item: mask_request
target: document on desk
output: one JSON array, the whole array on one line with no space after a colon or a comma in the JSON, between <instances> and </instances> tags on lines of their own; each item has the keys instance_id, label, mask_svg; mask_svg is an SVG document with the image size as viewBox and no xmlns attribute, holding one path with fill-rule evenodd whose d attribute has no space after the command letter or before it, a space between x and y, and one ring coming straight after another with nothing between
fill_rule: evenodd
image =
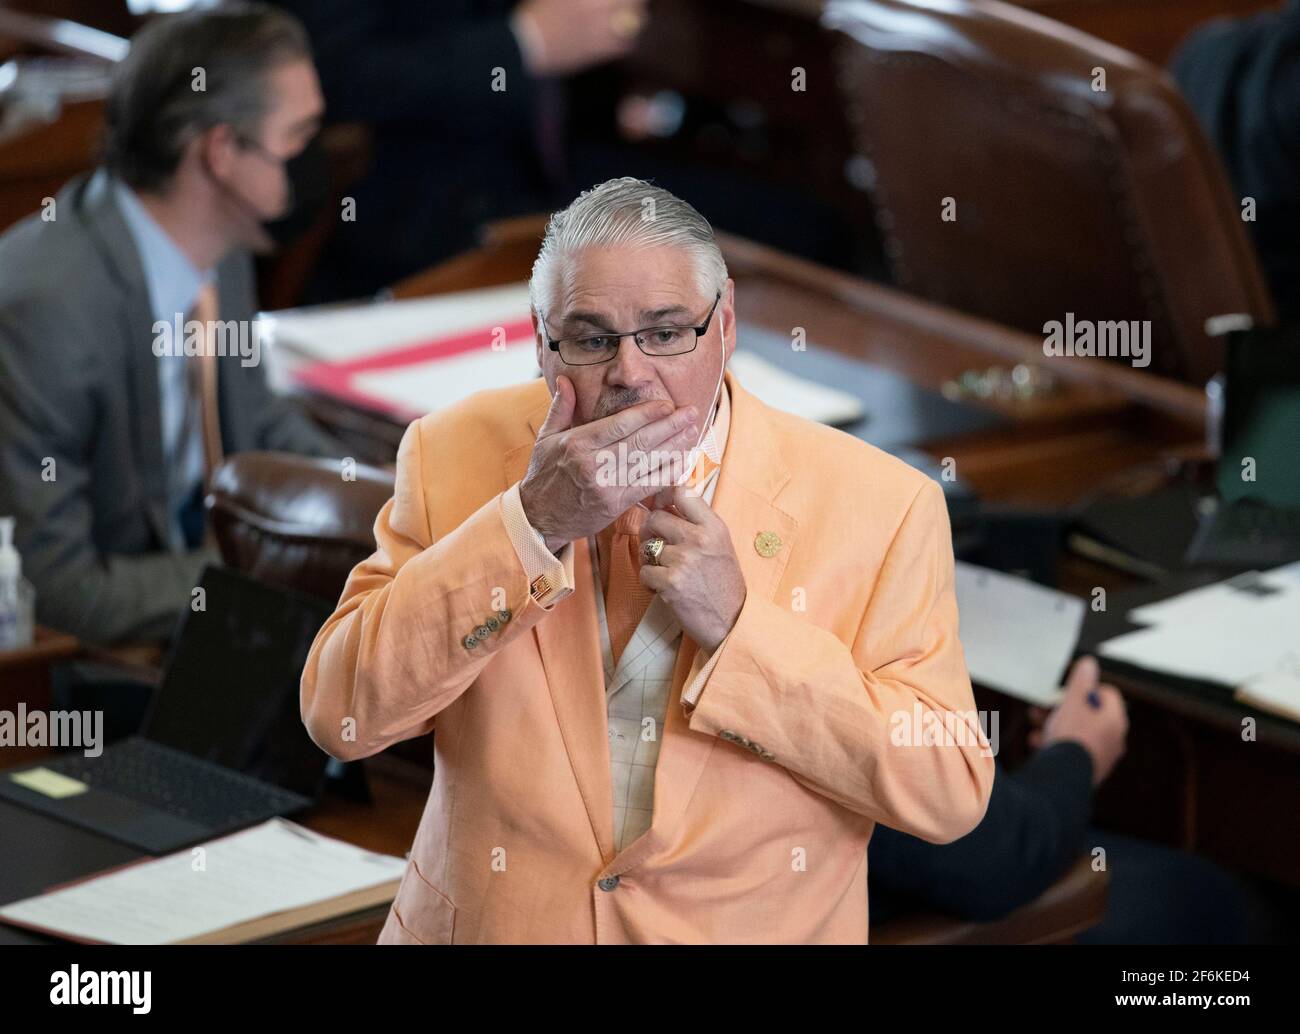
<instances>
[{"instance_id":1,"label":"document on desk","mask_svg":"<svg viewBox=\"0 0 1300 1034\"><path fill-rule=\"evenodd\" d=\"M83 942L119 944L239 943L392 901L406 865L405 859L368 852L350 844L320 835L280 818L159 859L146 859L0 908L0 920Z\"/></svg>"},{"instance_id":2,"label":"document on desk","mask_svg":"<svg viewBox=\"0 0 1300 1034\"><path fill-rule=\"evenodd\" d=\"M1292 657L1278 669L1251 678L1236 689L1235 696L1242 703L1289 718L1300 723L1300 659Z\"/></svg>"},{"instance_id":3,"label":"document on desk","mask_svg":"<svg viewBox=\"0 0 1300 1034\"><path fill-rule=\"evenodd\" d=\"M1292 564L1265 572L1251 572L1131 611L1127 617L1134 622L1152 626L1111 638L1098 648L1103 656L1169 675L1217 683L1235 689L1264 676L1286 671L1295 664L1300 642L1300 564Z\"/></svg>"},{"instance_id":4,"label":"document on desk","mask_svg":"<svg viewBox=\"0 0 1300 1034\"><path fill-rule=\"evenodd\" d=\"M1038 706L1053 708L1060 700L1062 678L1076 645L1084 616L1084 600L1014 576L957 560L955 580L959 617L959 635L971 680Z\"/></svg>"}]
</instances>

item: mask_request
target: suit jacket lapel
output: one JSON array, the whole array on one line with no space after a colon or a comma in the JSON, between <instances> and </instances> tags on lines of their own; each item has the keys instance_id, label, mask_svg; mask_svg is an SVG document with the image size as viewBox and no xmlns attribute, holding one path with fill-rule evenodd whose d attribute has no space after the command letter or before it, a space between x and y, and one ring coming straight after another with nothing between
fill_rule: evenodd
<instances>
[{"instance_id":1,"label":"suit jacket lapel","mask_svg":"<svg viewBox=\"0 0 1300 1034\"><path fill-rule=\"evenodd\" d=\"M152 308L141 262L133 239L113 197L110 178L101 169L83 186L86 224L106 266L122 288L117 339L124 351L123 361L127 370L137 473L147 492L146 510L156 533L164 544L170 541L171 516L166 513L167 492L161 428L161 403L157 361L152 350Z\"/></svg>"}]
</instances>

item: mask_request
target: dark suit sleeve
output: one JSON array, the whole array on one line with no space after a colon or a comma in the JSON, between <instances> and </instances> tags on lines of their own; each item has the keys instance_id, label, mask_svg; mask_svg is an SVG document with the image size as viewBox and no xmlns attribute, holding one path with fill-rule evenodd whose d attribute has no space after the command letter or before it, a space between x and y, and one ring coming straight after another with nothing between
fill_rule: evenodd
<instances>
[{"instance_id":1,"label":"dark suit sleeve","mask_svg":"<svg viewBox=\"0 0 1300 1034\"><path fill-rule=\"evenodd\" d=\"M16 544L23 558L24 576L36 586L37 621L92 643L165 639L189 599L203 566L217 558L208 551L127 555L100 552L95 545L91 474L98 408L105 403L99 386L110 381L95 368L97 349L86 352L52 347L62 334L95 341L93 332L77 325L67 306L50 301L22 307L0 316L0 514L16 517ZM48 357L63 354L83 355L85 362L55 362Z\"/></svg>"},{"instance_id":2,"label":"dark suit sleeve","mask_svg":"<svg viewBox=\"0 0 1300 1034\"><path fill-rule=\"evenodd\" d=\"M879 825L869 844L868 873L871 898L886 896L974 921L996 919L1037 897L1067 870L1084 850L1084 832L1090 816L1092 801L1092 762L1085 749L1077 742L1062 741L1040 751L1014 774L999 765L985 817L971 833L950 844L936 845Z\"/></svg>"},{"instance_id":3,"label":"dark suit sleeve","mask_svg":"<svg viewBox=\"0 0 1300 1034\"><path fill-rule=\"evenodd\" d=\"M372 123L415 121L452 128L457 136L475 132L499 134L507 124L516 131L531 122L535 97L535 81L524 67L519 47L504 12L474 17L450 16L439 11L440 4L428 4L417 23L408 4L394 16L391 6L369 0L282 0L281 5L299 17L310 35L331 121L355 120ZM492 89L495 69L504 71L505 90Z\"/></svg>"}]
</instances>

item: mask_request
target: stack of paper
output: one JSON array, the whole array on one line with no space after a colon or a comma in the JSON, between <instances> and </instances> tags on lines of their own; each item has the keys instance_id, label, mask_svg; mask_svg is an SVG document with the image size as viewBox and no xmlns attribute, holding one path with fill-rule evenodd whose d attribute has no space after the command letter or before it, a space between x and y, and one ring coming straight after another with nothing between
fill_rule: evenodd
<instances>
[{"instance_id":1,"label":"stack of paper","mask_svg":"<svg viewBox=\"0 0 1300 1034\"><path fill-rule=\"evenodd\" d=\"M1249 699L1258 706L1293 716L1300 713L1300 590L1300 562L1265 572L1251 572L1129 612L1130 621L1151 626L1113 638L1100 646L1101 654L1151 671L1221 684L1237 690L1239 699Z\"/></svg>"},{"instance_id":2,"label":"stack of paper","mask_svg":"<svg viewBox=\"0 0 1300 1034\"><path fill-rule=\"evenodd\" d=\"M405 867L404 859L370 853L352 845L320 835L280 818L166 857L134 863L0 908L0 920L77 941L118 944L243 943L393 901Z\"/></svg>"},{"instance_id":3,"label":"stack of paper","mask_svg":"<svg viewBox=\"0 0 1300 1034\"><path fill-rule=\"evenodd\" d=\"M1017 577L958 561L956 565L955 585L959 614L959 635L971 680L1041 707L1053 707L1061 700L1060 680L1075 648L1084 615L1083 600Z\"/></svg>"}]
</instances>

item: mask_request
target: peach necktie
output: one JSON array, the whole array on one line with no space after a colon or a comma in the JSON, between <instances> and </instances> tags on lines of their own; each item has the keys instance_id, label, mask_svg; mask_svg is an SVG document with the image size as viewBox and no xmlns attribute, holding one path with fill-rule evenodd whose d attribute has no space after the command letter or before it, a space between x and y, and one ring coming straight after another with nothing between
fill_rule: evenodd
<instances>
[{"instance_id":1,"label":"peach necktie","mask_svg":"<svg viewBox=\"0 0 1300 1034\"><path fill-rule=\"evenodd\" d=\"M608 574L606 593L606 620L609 633L613 662L616 667L622 653L648 608L655 594L640 583L641 549L640 532L650 513L640 505L634 505L618 517L612 526L603 535L607 536Z\"/></svg>"},{"instance_id":2,"label":"peach necktie","mask_svg":"<svg viewBox=\"0 0 1300 1034\"><path fill-rule=\"evenodd\" d=\"M634 505L618 517L615 522L598 536L599 550L608 558L605 600L606 622L609 633L613 662L616 667L622 654L655 595L640 582L639 571L642 563L641 532L650 512L641 505ZM688 484L693 487L703 483L718 465L701 452L696 467Z\"/></svg>"}]
</instances>

